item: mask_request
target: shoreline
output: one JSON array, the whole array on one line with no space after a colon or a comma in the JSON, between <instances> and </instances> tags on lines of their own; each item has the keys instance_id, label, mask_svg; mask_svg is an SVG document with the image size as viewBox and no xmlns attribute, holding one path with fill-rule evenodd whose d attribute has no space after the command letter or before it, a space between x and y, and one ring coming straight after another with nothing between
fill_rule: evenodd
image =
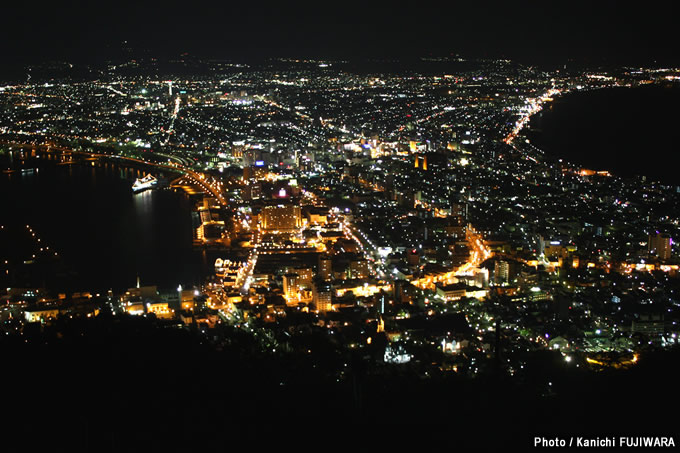
<instances>
[{"instance_id":1,"label":"shoreline","mask_svg":"<svg viewBox=\"0 0 680 453\"><path fill-rule=\"evenodd\" d=\"M89 174L90 161L82 161L63 167L71 169L74 165L87 172L74 178L66 177L75 184L86 179L92 183L81 195L63 200L69 207L66 217L78 215L93 216L92 212L111 210L104 222L116 222L107 228L99 222L78 218L61 222L60 244L53 243L65 259L68 272L66 279L45 288L52 290L67 288L74 291L88 290L94 292L101 292L111 288L118 292L134 285L133 273L141 275L142 282L162 288L174 288L177 279L187 286L201 282L210 275L209 268L201 265L195 276L185 275L181 263L187 261L199 263L201 259L201 252L194 249L191 240L191 230L175 227L169 232L157 232L158 222L177 224L165 212L170 205L167 195L155 202L153 207L135 200L135 193L129 188L129 199L114 201L125 192L122 187L128 184L130 178L122 178L121 184L107 185L108 177L118 177L102 166L91 167L97 172L98 188L94 187L94 179L86 178L83 174ZM46 180L40 183L34 180L26 181L16 180L20 183L29 183L32 188L18 198L14 190L8 190L4 198L16 200L9 207L18 208L17 226L27 220L43 227L52 223L55 197L81 190L70 185L58 189L36 205L37 213L30 219L24 218L31 200L44 190L46 184L50 184L66 170L59 170L58 164L46 160L37 168L44 168ZM165 282L163 277L168 269L155 269L157 265L167 261L161 256L154 259L157 263L143 269L146 257L158 255L153 251L164 244L167 249L173 235L185 236L188 231L188 243L178 243L171 254L178 263L176 278ZM92 265L85 262L87 256L91 256L91 260L104 260L105 265L93 274ZM107 195L100 206L91 206L88 196L102 194ZM121 167L115 171L143 171L121 162ZM143 209L151 216L139 223L139 209ZM123 268L124 256L133 256L132 264ZM14 185L11 175L4 179L8 188ZM91 244L73 244L74 237ZM126 219L133 221L122 229L119 222L127 223ZM184 211L184 207L175 202L175 207ZM74 225L82 232L72 233ZM91 285L81 285L80 281L89 281ZM132 181L137 176L133 172ZM143 250L137 250L137 246L141 246ZM183 216L182 211L175 214Z\"/></svg>"},{"instance_id":2,"label":"shoreline","mask_svg":"<svg viewBox=\"0 0 680 453\"><path fill-rule=\"evenodd\" d=\"M614 142L605 148L608 155L606 159L611 161L616 165L607 165L602 163L602 156L599 162L593 160L587 161L589 156L594 155L592 150L568 154L563 148L551 146L545 142L563 143L565 138L569 138L568 129L552 110L548 109L549 114L553 115L551 128L555 129L558 135L554 132L545 132L543 127L539 128L531 126L543 120L542 116L547 107L554 105L564 105L571 102L570 108L576 108L577 104L593 104L591 94L607 92L612 93L618 97L623 93L629 94L633 91L636 95L642 90L652 89L656 90L669 89L667 85L660 84L649 85L600 87L562 93L559 97L544 104L541 110L531 115L529 119L517 135L529 140L530 146L555 159L562 160L568 164L585 172L605 172L615 177L632 180L641 180L666 186L680 186L680 179L671 180L675 175L661 172L654 173L649 171L649 166L639 166L645 163L644 156L636 156L632 154L623 158L620 153L616 153L612 150L619 148L619 143ZM593 139L601 136L587 135L577 139L593 145L598 142ZM578 108L586 114L591 111L591 106L585 105ZM638 100L642 99L646 102L651 102L652 96L638 97ZM614 131L614 127L604 127L602 133ZM672 139L668 134L665 138L665 143L671 143ZM679 91L680 87L672 85L670 89ZM575 122L574 115L570 115L569 120ZM621 98L614 100L618 103L622 102ZM658 160L662 160L667 156L660 156ZM666 165L656 168L665 169ZM614 118L608 120L614 124ZM609 103L606 108L612 109ZM666 154L672 154L671 150Z\"/></svg>"}]
</instances>

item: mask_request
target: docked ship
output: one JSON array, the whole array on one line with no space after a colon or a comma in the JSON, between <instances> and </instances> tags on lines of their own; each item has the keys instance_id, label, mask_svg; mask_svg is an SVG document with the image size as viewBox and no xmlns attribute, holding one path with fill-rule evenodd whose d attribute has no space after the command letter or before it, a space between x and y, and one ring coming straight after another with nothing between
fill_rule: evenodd
<instances>
[{"instance_id":1,"label":"docked ship","mask_svg":"<svg viewBox=\"0 0 680 453\"><path fill-rule=\"evenodd\" d=\"M132 186L133 192L137 193L156 186L158 182L156 178L153 175L149 174L141 178L136 180Z\"/></svg>"}]
</instances>

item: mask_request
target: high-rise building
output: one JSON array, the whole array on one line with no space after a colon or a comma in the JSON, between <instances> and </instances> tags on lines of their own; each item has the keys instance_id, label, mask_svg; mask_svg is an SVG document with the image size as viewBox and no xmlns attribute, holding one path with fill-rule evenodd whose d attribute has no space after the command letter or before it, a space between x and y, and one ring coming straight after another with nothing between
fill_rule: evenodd
<instances>
[{"instance_id":1,"label":"high-rise building","mask_svg":"<svg viewBox=\"0 0 680 453\"><path fill-rule=\"evenodd\" d=\"M288 273L283 276L283 289L285 297L288 302L289 303L293 304L299 301L298 295L299 291L299 275L295 273Z\"/></svg>"},{"instance_id":2,"label":"high-rise building","mask_svg":"<svg viewBox=\"0 0 680 453\"><path fill-rule=\"evenodd\" d=\"M468 207L467 203L463 202L452 202L451 205L451 215L459 217L463 219L463 223L467 219L468 213Z\"/></svg>"},{"instance_id":3,"label":"high-rise building","mask_svg":"<svg viewBox=\"0 0 680 453\"><path fill-rule=\"evenodd\" d=\"M320 281L316 281L313 286L313 302L319 312L322 313L332 310L332 289L330 284L326 282Z\"/></svg>"},{"instance_id":4,"label":"high-rise building","mask_svg":"<svg viewBox=\"0 0 680 453\"><path fill-rule=\"evenodd\" d=\"M318 268L317 273L320 278L325 281L328 281L332 279L332 260L330 256L326 254L320 254L318 260Z\"/></svg>"},{"instance_id":5,"label":"high-rise building","mask_svg":"<svg viewBox=\"0 0 680 453\"><path fill-rule=\"evenodd\" d=\"M251 148L249 149L244 149L241 151L242 163L244 167L252 166L256 166L258 162L262 161L262 150L255 148Z\"/></svg>"},{"instance_id":6,"label":"high-rise building","mask_svg":"<svg viewBox=\"0 0 680 453\"><path fill-rule=\"evenodd\" d=\"M464 239L466 235L466 227L465 218L462 216L457 214L453 214L447 217L447 224L444 228L446 233L450 235L456 239Z\"/></svg>"},{"instance_id":7,"label":"high-rise building","mask_svg":"<svg viewBox=\"0 0 680 453\"><path fill-rule=\"evenodd\" d=\"M648 252L657 256L661 260L667 260L671 258L672 238L667 234L661 234L657 231L656 234L649 235L648 248Z\"/></svg>"},{"instance_id":8,"label":"high-rise building","mask_svg":"<svg viewBox=\"0 0 680 453\"><path fill-rule=\"evenodd\" d=\"M495 262L494 268L493 275L494 284L499 285L503 284L508 283L509 279L509 263L506 261L500 260Z\"/></svg>"}]
</instances>

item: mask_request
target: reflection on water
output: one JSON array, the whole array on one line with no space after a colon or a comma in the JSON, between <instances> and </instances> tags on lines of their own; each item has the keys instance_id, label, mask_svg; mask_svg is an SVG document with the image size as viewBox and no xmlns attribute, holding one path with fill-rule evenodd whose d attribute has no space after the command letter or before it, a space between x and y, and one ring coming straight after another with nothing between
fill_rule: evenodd
<instances>
[{"instance_id":1,"label":"reflection on water","mask_svg":"<svg viewBox=\"0 0 680 453\"><path fill-rule=\"evenodd\" d=\"M212 271L210 261L201 250L193 250L190 204L182 195L169 190L148 190L134 195L130 187L135 179L143 175L143 171L104 164L98 165L72 163L60 166L57 160L49 161L44 158L34 172L0 173L0 204L3 210L3 223L32 224L54 248L61 251L66 266L76 272L69 277L69 286L79 289L104 290L111 288L118 291L135 285L138 274L142 285L157 285L162 289L176 288L181 283L185 288L198 284ZM0 157L3 169L19 160L11 152Z\"/></svg>"}]
</instances>

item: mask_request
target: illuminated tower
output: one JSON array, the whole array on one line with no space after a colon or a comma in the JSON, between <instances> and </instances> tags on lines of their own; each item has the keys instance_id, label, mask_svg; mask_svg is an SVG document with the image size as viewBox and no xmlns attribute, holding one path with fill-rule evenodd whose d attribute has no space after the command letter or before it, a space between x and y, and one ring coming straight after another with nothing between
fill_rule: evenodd
<instances>
[{"instance_id":1,"label":"illuminated tower","mask_svg":"<svg viewBox=\"0 0 680 453\"><path fill-rule=\"evenodd\" d=\"M168 83L169 92L169 96L172 97L172 81L170 81L166 82Z\"/></svg>"},{"instance_id":2,"label":"illuminated tower","mask_svg":"<svg viewBox=\"0 0 680 453\"><path fill-rule=\"evenodd\" d=\"M427 170L427 155L424 155L423 158L423 167L422 165L423 170Z\"/></svg>"}]
</instances>

